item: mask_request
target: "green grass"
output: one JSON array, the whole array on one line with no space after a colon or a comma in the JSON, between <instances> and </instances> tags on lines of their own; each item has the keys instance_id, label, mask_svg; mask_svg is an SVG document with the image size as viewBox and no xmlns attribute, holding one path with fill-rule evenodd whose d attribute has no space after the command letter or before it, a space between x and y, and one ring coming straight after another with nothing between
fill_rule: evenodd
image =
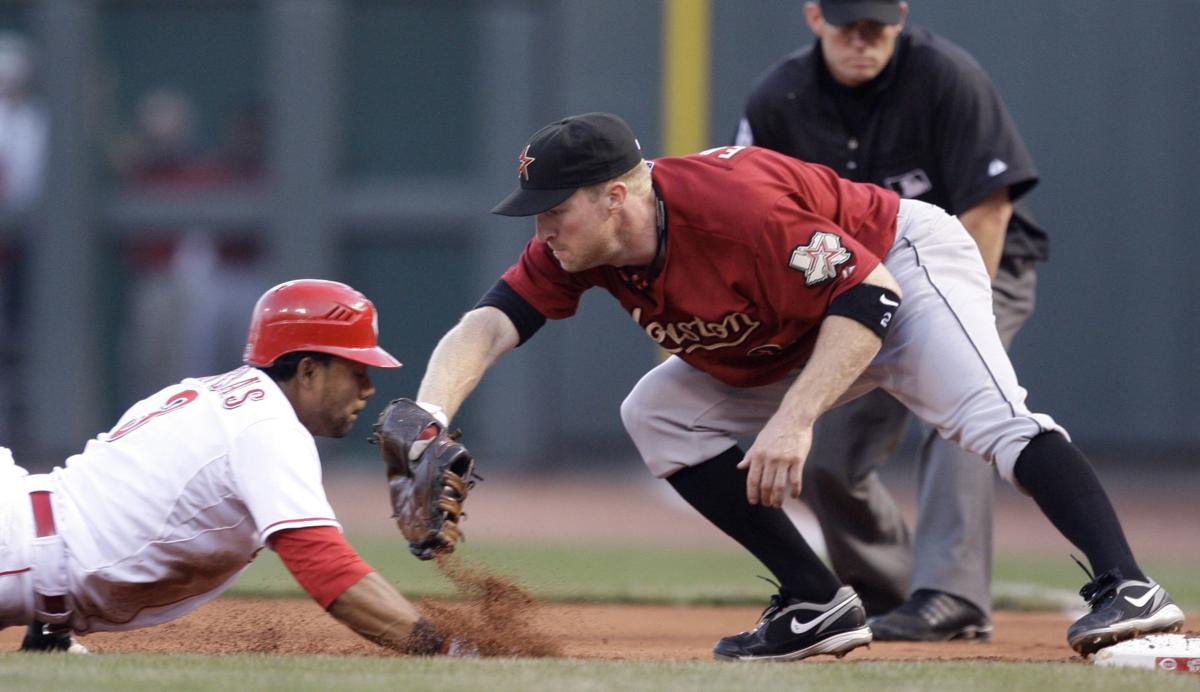
<instances>
[{"instance_id":1,"label":"green grass","mask_svg":"<svg viewBox=\"0 0 1200 692\"><path fill-rule=\"evenodd\" d=\"M467 561L514 578L543 599L563 601L762 604L774 588L755 576L769 573L751 557L740 550L680 550L643 548L543 545L510 546L468 543L460 548L460 555ZM1084 604L1075 594L1087 578L1067 556L1057 559L997 556L994 572L997 607L1008 609L1042 609ZM365 559L408 595L416 597L444 597L453 595L453 589L431 564L413 558L398 535L395 539L351 539ZM303 595L272 552L265 551L234 587L233 592L248 595ZM1200 571L1200 560L1150 563L1144 567L1166 587L1186 611L1200 610L1200 581L1193 576Z\"/></svg>"},{"instance_id":2,"label":"green grass","mask_svg":"<svg viewBox=\"0 0 1200 692\"><path fill-rule=\"evenodd\" d=\"M1086 581L1086 574L1066 556L1057 560L1041 557L997 556L993 572L994 582L1001 585L1010 584L1028 584L1060 592L1070 597L1074 605L1083 606L1083 600L1076 595L1079 589ZM1191 612L1200 611L1200 582L1195 576L1200 570L1200 560L1181 560L1144 561L1142 567L1153 578L1164 586L1184 610ZM1014 609L1036 609L1036 602L1012 603L997 596L996 607Z\"/></svg>"},{"instance_id":3,"label":"green grass","mask_svg":"<svg viewBox=\"0 0 1200 692\"><path fill-rule=\"evenodd\" d=\"M673 690L831 690L864 689L930 691L969 689L978 692L1024 689L1075 690L1196 690L1198 676L1154 671L1098 668L1084 663L918 662L839 662L820 660L789 665L700 662L625 662L513 659L454 660L352 657L198 656L152 656L110 655L83 657L0 654L0 689L173 690L355 690ZM552 600L681 603L741 603L761 605L774 588L753 577L766 571L751 558L733 549L704 551L611 547L605 548L544 545L510 546L470 543L460 549L463 559L521 581L540 598ZM1068 559L997 557L995 577L1001 607L1059 607L1083 582L1082 572ZM431 564L413 559L400 539L350 537L364 557L409 596L451 596L452 589ZM245 595L303 596L274 554L266 550L231 591ZM1193 579L1200 561L1146 564L1188 610L1200 610L1200 583ZM1013 587L1030 585L1029 593Z\"/></svg>"},{"instance_id":4,"label":"green grass","mask_svg":"<svg viewBox=\"0 0 1200 692\"><path fill-rule=\"evenodd\" d=\"M971 662L920 663L898 662L763 664L738 664L707 662L601 662L570 660L475 660L241 656L107 656L76 657L0 654L0 678L5 689L168 690L179 692L194 690L372 690L517 691L534 690L589 691L612 690L833 690L864 689L928 691L969 689L978 692L1032 689L1126 692L1131 689L1196 690L1197 676L1162 672L1097 668L1081 663L1048 664Z\"/></svg>"},{"instance_id":5,"label":"green grass","mask_svg":"<svg viewBox=\"0 0 1200 692\"><path fill-rule=\"evenodd\" d=\"M769 573L752 558L740 552L713 551L545 546L505 546L473 544L461 547L458 554L468 562L516 579L540 597L546 600L647 603L755 603L765 600L774 589L754 576ZM353 541L364 559L410 596L453 596L453 587L438 573L433 563L420 561L410 555L402 541ZM265 551L234 587L234 592L249 595L302 594L275 556Z\"/></svg>"}]
</instances>

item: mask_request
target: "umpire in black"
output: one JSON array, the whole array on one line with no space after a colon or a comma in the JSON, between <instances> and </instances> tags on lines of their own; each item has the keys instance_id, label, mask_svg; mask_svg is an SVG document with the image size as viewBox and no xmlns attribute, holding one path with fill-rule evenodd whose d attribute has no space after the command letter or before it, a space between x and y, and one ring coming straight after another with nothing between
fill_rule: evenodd
<instances>
[{"instance_id":1,"label":"umpire in black","mask_svg":"<svg viewBox=\"0 0 1200 692\"><path fill-rule=\"evenodd\" d=\"M759 145L832 168L844 178L886 186L903 196L936 204L957 215L977 242L993 283L994 312L1006 348L1034 308L1035 262L1047 256L1047 238L1019 201L1039 180L1031 158L988 75L966 51L926 29L905 25L909 6L898 0L822 0L804 4L805 19L818 40L783 58L759 79L749 97L735 143ZM805 470L802 495L819 519L835 573L862 596L877 640L935 640L990 637L993 468L979 460L958 459L967 453L927 428L920 449L918 509L915 539L875 470L893 456L907 428L908 412L881 390L826 414L817 424L815 440Z\"/></svg>"}]
</instances>

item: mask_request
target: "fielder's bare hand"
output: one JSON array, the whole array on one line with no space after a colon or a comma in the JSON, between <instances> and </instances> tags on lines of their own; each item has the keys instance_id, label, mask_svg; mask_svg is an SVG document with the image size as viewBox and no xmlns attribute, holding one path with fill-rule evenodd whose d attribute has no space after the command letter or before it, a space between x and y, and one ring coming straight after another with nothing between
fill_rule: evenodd
<instances>
[{"instance_id":1,"label":"fielder's bare hand","mask_svg":"<svg viewBox=\"0 0 1200 692\"><path fill-rule=\"evenodd\" d=\"M793 499L800 496L803 468L812 443L812 425L799 425L791 421L783 422L777 414L770 419L737 467L747 471L747 498L750 504L761 504L771 507L781 507L789 490Z\"/></svg>"}]
</instances>

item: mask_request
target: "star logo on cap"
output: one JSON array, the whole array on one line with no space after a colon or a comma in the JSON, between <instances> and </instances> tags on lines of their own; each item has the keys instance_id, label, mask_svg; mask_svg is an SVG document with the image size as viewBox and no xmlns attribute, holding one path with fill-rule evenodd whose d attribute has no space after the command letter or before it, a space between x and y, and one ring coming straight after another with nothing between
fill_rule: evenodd
<instances>
[{"instance_id":1,"label":"star logo on cap","mask_svg":"<svg viewBox=\"0 0 1200 692\"><path fill-rule=\"evenodd\" d=\"M528 168L536 159L536 158L528 156L529 146L528 144L519 155L518 160L519 161L518 172L519 177L527 181L529 180Z\"/></svg>"}]
</instances>

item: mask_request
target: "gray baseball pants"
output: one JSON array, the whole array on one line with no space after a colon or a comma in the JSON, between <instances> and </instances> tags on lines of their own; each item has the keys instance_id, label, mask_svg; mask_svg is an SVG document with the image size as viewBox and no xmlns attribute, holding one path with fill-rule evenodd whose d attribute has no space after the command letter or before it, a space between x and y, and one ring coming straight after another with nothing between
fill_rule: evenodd
<instances>
[{"instance_id":1,"label":"gray baseball pants","mask_svg":"<svg viewBox=\"0 0 1200 692\"><path fill-rule=\"evenodd\" d=\"M1015 461L1030 439L1047 431L1067 432L1045 414L1031 413L998 333L992 310L992 289L975 244L959 222L938 207L904 199L898 215L897 239L883 262L902 287L904 299L880 352L838 402L846 403L877 388L885 390L944 437L973 453L957 457L959 464L980 466L990 483L991 466L979 464L977 456L993 463L1003 478L1012 482ZM759 387L742 388L726 385L673 356L643 376L620 407L623 421L646 464L657 477L665 478L681 468L700 464L731 448L741 436L756 434L777 408L793 377Z\"/></svg>"},{"instance_id":2,"label":"gray baseball pants","mask_svg":"<svg viewBox=\"0 0 1200 692\"><path fill-rule=\"evenodd\" d=\"M895 608L919 588L942 591L964 598L990 617L991 608L993 468L922 424L922 440L918 449L918 489L915 540L897 504L878 476L877 469L892 459L906 431L910 412L883 390L878 390L830 411L817 422L813 446L806 464L802 498L818 517L832 567L841 580L855 587L870 614L881 614ZM997 330L1006 349L1034 309L1036 279L1033 262L1003 262L992 287Z\"/></svg>"}]
</instances>

